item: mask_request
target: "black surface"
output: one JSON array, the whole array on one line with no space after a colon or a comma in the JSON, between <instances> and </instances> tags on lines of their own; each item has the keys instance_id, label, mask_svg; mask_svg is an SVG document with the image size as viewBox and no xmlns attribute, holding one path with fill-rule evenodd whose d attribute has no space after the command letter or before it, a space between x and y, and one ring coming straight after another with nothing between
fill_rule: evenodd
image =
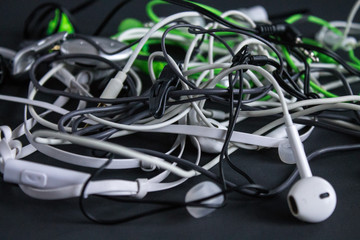
<instances>
[{"instance_id":1,"label":"black surface","mask_svg":"<svg viewBox=\"0 0 360 240\"><path fill-rule=\"evenodd\" d=\"M337 193L338 201L334 214L327 221L317 224L309 224L301 222L291 216L286 201L287 191L276 197L267 200L245 199L238 201L230 201L227 206L202 219L194 219L188 215L184 208L136 220L119 225L107 226L94 224L85 219L78 208L77 199L57 201L45 201L33 199L25 195L17 186L0 181L0 239L168 239L360 239L360 166L358 154L354 152L344 153L327 155L311 164L314 175L321 176L331 182ZM259 4L265 6L270 14L282 13L290 10L308 8L314 15L330 20L345 20L354 1L232 1L228 0L218 1L201 1L222 10L252 6ZM240 151L232 156L257 181L272 187L291 171L292 167L282 164L276 156L274 151L254 152ZM43 1L15 1L0 1L0 46L17 49L21 41L24 20L33 8ZM92 32L106 13L117 3L113 1L100 1L91 7L75 15L79 25L84 33ZM355 139L321 130L317 130L305 144L305 150L309 153L319 148L332 145L359 142ZM129 16L146 20L144 6L145 1L134 0L112 21L102 34L109 35L115 32L118 21ZM0 125L6 124L14 127L21 123L23 107L17 104L0 103ZM17 79L0 86L0 93L26 97L27 79ZM155 195L163 198L183 199L186 191L201 179L195 179L179 189ZM35 154L27 159L53 162L39 154ZM183 10L172 6L171 9L159 8L164 13ZM70 8L75 5L75 1L63 1L64 6ZM121 215L124 209L114 208ZM229 198L240 199L235 194Z\"/></svg>"}]
</instances>

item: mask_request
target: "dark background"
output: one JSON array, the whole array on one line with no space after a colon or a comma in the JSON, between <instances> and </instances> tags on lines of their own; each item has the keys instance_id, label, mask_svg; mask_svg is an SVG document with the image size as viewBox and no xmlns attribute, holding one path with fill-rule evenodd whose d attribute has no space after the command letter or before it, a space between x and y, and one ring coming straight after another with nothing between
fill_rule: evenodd
<instances>
[{"instance_id":1,"label":"dark background","mask_svg":"<svg viewBox=\"0 0 360 240\"><path fill-rule=\"evenodd\" d=\"M85 219L78 208L77 199L57 201L45 201L33 199L25 195L17 186L0 181L0 239L360 239L360 163L356 152L326 155L312 164L313 173L330 181L337 192L338 201L337 208L331 217L323 223L309 224L301 222L291 216L286 203L286 191L278 196L267 200L251 199L241 199L237 196L232 196L227 206L204 218L196 219L189 216L184 208L143 218L119 225L107 226L94 224ZM313 15L329 20L345 20L355 1L248 1L212 0L201 2L222 10L250 7L259 4L264 6L270 15L305 8L309 9ZM273 150L261 152L250 152L242 150L232 155L234 160L240 160L243 168L258 181L272 187L291 171L292 167L281 163ZM0 1L0 46L17 49L22 40L22 32L25 19L36 6L45 1ZM82 33L91 33L108 12L116 5L117 1L98 1L94 5L75 15L78 24ZM321 130L316 130L305 144L306 153L309 153L321 147L350 143L356 143L357 139ZM121 10L102 33L108 36L115 33L119 21L127 17L134 17L146 22L145 5L147 1L135 0ZM0 125L8 125L14 127L21 123L23 106L5 102L0 104ZM0 86L0 93L26 97L27 79L14 79ZM166 198L183 199L187 190L197 182L204 179L193 179L177 190L154 195ZM156 8L157 12L167 15L184 9L178 7L168 6ZM27 159L52 163L52 160L36 153ZM70 9L79 2L70 1L60 1L63 6ZM114 206L113 212L118 212L121 217L125 207ZM317 29L309 28L305 32L312 33ZM135 212L142 210L131 206ZM236 198L240 201L231 201Z\"/></svg>"}]
</instances>

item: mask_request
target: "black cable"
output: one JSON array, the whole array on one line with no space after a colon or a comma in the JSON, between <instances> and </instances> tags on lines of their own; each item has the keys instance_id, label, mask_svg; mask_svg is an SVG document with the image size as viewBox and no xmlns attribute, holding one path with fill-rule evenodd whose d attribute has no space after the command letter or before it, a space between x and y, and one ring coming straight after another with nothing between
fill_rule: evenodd
<instances>
[{"instance_id":1,"label":"black cable","mask_svg":"<svg viewBox=\"0 0 360 240\"><path fill-rule=\"evenodd\" d=\"M232 74L229 74L229 91L232 93L230 99L229 123L225 138L223 147L221 151L219 159L220 159L219 164L219 166L221 174L223 180L225 180L225 176L224 175L222 167L221 169L223 159L225 159L229 165L234 170L240 174L252 184L254 184L254 182L249 175L248 175L237 167L233 168L234 164L233 165L231 161L228 152L228 148L232 134L233 134L238 116L240 110L242 105L243 87L243 70L239 70L234 78L234 82L238 77L239 81L239 90L238 101L235 108L235 112L233 114L234 104L233 85L236 83L231 81L232 77ZM247 46L245 46L244 49L244 53L247 54ZM243 64L240 62L236 64ZM245 55L244 58L246 57Z\"/></svg>"},{"instance_id":2,"label":"black cable","mask_svg":"<svg viewBox=\"0 0 360 240\"><path fill-rule=\"evenodd\" d=\"M298 118L293 120L294 123L297 123L309 126L314 126L319 127L336 132L343 134L344 134L359 138L360 136L360 132L346 128L342 127L332 124L329 122L327 122L316 120L302 119Z\"/></svg>"},{"instance_id":3,"label":"black cable","mask_svg":"<svg viewBox=\"0 0 360 240\"><path fill-rule=\"evenodd\" d=\"M23 37L25 38L29 38L30 34L34 32L34 30L30 31L29 28L33 21L35 21L35 22L34 26L38 29L39 29L39 25L44 19L48 14L58 9L59 11L59 17L55 27L55 31L53 32L57 32L61 23L62 13L66 14L66 15L74 28L75 31L78 31L78 28L72 15L68 10L59 4L57 3L51 2L47 2L49 3L44 3L36 7L30 14L26 19L24 25ZM40 15L36 21L35 20L38 13L44 10L44 12Z\"/></svg>"},{"instance_id":4,"label":"black cable","mask_svg":"<svg viewBox=\"0 0 360 240\"><path fill-rule=\"evenodd\" d=\"M201 167L196 164L181 158L156 151L148 149L138 148L133 149L156 157L161 158L170 162L174 162L184 167L189 168L198 172L210 179L220 184L222 184L221 178L215 174ZM233 191L237 192L246 196L259 197L269 197L268 193L267 195L268 190L262 186L255 184L240 184L238 185L230 181L226 180L225 181L228 189L232 189Z\"/></svg>"},{"instance_id":5,"label":"black cable","mask_svg":"<svg viewBox=\"0 0 360 240\"><path fill-rule=\"evenodd\" d=\"M191 82L186 79L182 74L178 73L178 72L175 66L174 67L172 63L170 60L168 53L167 54L166 46L165 42L166 36L171 30L178 28L183 28L185 27L190 28L203 29L202 27L191 25L193 24L177 24L166 29L162 36L161 43L161 48L163 52L164 56L164 57L166 61L173 71L180 79L190 87L194 89L197 89L197 87ZM209 34L212 36L216 39L220 41L227 49L231 55L235 55L234 54L230 46L223 40L218 36L214 34Z\"/></svg>"},{"instance_id":6,"label":"black cable","mask_svg":"<svg viewBox=\"0 0 360 240\"><path fill-rule=\"evenodd\" d=\"M310 10L306 8L302 9L291 10L286 12L274 14L270 14L268 17L271 22L282 20L284 20L289 17L296 14L308 15L310 14Z\"/></svg>"},{"instance_id":7,"label":"black cable","mask_svg":"<svg viewBox=\"0 0 360 240\"><path fill-rule=\"evenodd\" d=\"M94 4L94 3L98 1L96 0L87 0L83 2L71 9L70 10L71 13L74 14L75 14L89 7Z\"/></svg>"},{"instance_id":8,"label":"black cable","mask_svg":"<svg viewBox=\"0 0 360 240\"><path fill-rule=\"evenodd\" d=\"M307 96L303 94L301 89L297 84L296 82L295 82L297 78L299 78L301 74L297 73L296 73L292 76L288 73L289 72L285 70L284 69L283 74L280 78L281 79L277 79L280 85L282 84L286 84L282 87L287 91L289 92L289 94L299 95L301 97L296 97L299 99L305 99L308 97ZM277 68L278 70L280 67L279 63L278 63L272 59L268 59L268 64ZM279 75L279 71L274 71L273 74L273 76ZM287 87L287 82L290 83L290 84L293 89L292 89L289 87ZM294 92L296 93L291 93Z\"/></svg>"},{"instance_id":9,"label":"black cable","mask_svg":"<svg viewBox=\"0 0 360 240\"><path fill-rule=\"evenodd\" d=\"M70 119L79 115L92 114L106 112L113 111L117 111L122 110L127 107L123 105L112 105L114 106L98 107L88 108L76 110L69 112L61 117L58 122L58 128L60 132L66 132L65 127L66 121L67 123Z\"/></svg>"},{"instance_id":10,"label":"black cable","mask_svg":"<svg viewBox=\"0 0 360 240\"><path fill-rule=\"evenodd\" d=\"M193 206L211 208L219 208L223 206L223 204L218 205L210 204L205 204L200 202L208 200L223 194L222 192L217 193L200 199L189 202L184 202L166 201L158 200L152 201L140 199L134 199L118 198L106 196L96 195L96 196L104 198L115 201L126 202L130 202L145 203L161 205L168 205L168 207L164 207L151 210L146 212L131 216L118 219L101 219L95 216L88 211L85 206L85 193L88 186L93 179L101 174L105 169L113 160L113 154L111 154L106 162L99 168L95 170L85 182L82 187L81 192L79 198L79 206L81 211L85 217L92 221L96 223L105 224L117 224L126 222L154 214L170 210L187 206Z\"/></svg>"},{"instance_id":11,"label":"black cable","mask_svg":"<svg viewBox=\"0 0 360 240\"><path fill-rule=\"evenodd\" d=\"M176 97L196 95L207 95L218 96L229 97L229 91L225 89L218 89L214 88L216 89L199 89L179 90L174 90L170 92L169 91L169 96L172 97ZM244 95L249 94L259 94L264 92L268 92L269 86L262 86L264 87L259 87L248 89L243 89L242 91ZM240 90L239 89L235 89L233 91L235 96L239 95Z\"/></svg>"},{"instance_id":12,"label":"black cable","mask_svg":"<svg viewBox=\"0 0 360 240\"><path fill-rule=\"evenodd\" d=\"M194 97L185 99L170 101L167 102L166 106L170 106L183 104L188 103L200 101L210 99L208 96L201 96L197 97Z\"/></svg>"},{"instance_id":13,"label":"black cable","mask_svg":"<svg viewBox=\"0 0 360 240\"><path fill-rule=\"evenodd\" d=\"M304 86L304 90L303 90L305 95L309 97L310 96L310 67L307 61L307 59L301 52L296 49L291 49L290 51L296 56L300 58L301 61L304 65L304 77L303 82Z\"/></svg>"},{"instance_id":14,"label":"black cable","mask_svg":"<svg viewBox=\"0 0 360 240\"><path fill-rule=\"evenodd\" d=\"M194 34L207 33L226 32L232 32L242 34L256 39L262 42L266 45L272 50L273 50L276 55L277 55L279 62L280 70L279 68L279 73L282 74L284 70L284 63L281 55L279 51L267 40L255 34L245 31L238 29L231 28L225 29L217 28L219 29L213 29L197 30L193 31L191 28L187 31Z\"/></svg>"},{"instance_id":15,"label":"black cable","mask_svg":"<svg viewBox=\"0 0 360 240\"><path fill-rule=\"evenodd\" d=\"M44 19L50 14L57 11L58 9L58 16L59 16L53 31L53 33L59 32L58 31L62 22L62 15L63 13L61 9L51 7L47 9L40 15L39 16L36 22L33 24L35 29L34 29L30 32L37 38L45 36L46 28L47 30L48 26L43 24L44 23Z\"/></svg>"},{"instance_id":16,"label":"black cable","mask_svg":"<svg viewBox=\"0 0 360 240\"><path fill-rule=\"evenodd\" d=\"M277 186L268 190L258 185L259 189L263 189L262 190L261 194L253 194L256 192L253 192L254 188L249 191L251 185L245 185L241 188L238 187L242 185L237 185L233 183L226 180L229 189L233 189L234 191L247 196L258 197L264 198L265 197L270 197L276 195L280 193L289 187L296 179L299 173L297 168L295 167L293 171ZM206 170L195 164L177 157L173 156L147 149L134 149L160 158L166 159L169 161L178 163L179 165L188 167L219 183L219 178L213 173ZM327 147L316 151L308 155L307 159L310 162L324 154L332 152L336 152L356 150L360 149L360 144L354 144L352 145L348 145Z\"/></svg>"},{"instance_id":17,"label":"black cable","mask_svg":"<svg viewBox=\"0 0 360 240\"><path fill-rule=\"evenodd\" d=\"M287 80L284 80L282 75L281 75L279 70L276 70L274 72L273 70L273 75L281 87L282 88L289 94L295 97L300 100L304 100L309 98L308 97L302 93L299 87L294 81L292 77L290 75L286 70L283 71L283 75L285 75L286 79ZM269 64L277 68L278 69L281 67L277 62L269 58L268 63ZM289 82L291 86L290 86L286 83Z\"/></svg>"},{"instance_id":18,"label":"black cable","mask_svg":"<svg viewBox=\"0 0 360 240\"><path fill-rule=\"evenodd\" d=\"M75 20L72 15L77 13L90 6L98 0L88 0L81 3L73 8L69 11L64 7L59 4L54 2L50 2L44 3L36 7L29 15L26 19L24 26L23 34L24 38L29 38L30 34L34 35L34 32L36 32L35 36L38 37L44 36L44 26L46 29L47 25L40 27L40 26L44 25L44 19L51 13L59 9L59 15L53 33L58 32L62 19L62 15L63 13L67 16L75 31L78 31L78 27ZM30 30L30 25L34 25L34 29ZM45 24L49 24L46 21ZM35 31L39 29L41 31Z\"/></svg>"},{"instance_id":19,"label":"black cable","mask_svg":"<svg viewBox=\"0 0 360 240\"><path fill-rule=\"evenodd\" d=\"M243 86L243 70L237 71L233 81L231 80L233 75L231 72L228 76L229 82L229 90L231 93L230 101L229 122L228 129L220 156L220 160L224 156L231 168L246 178L250 182L248 183L254 184L254 181L244 172L233 164L228 153L228 148L230 140L235 128L237 118L242 105L242 99L244 91ZM246 45L236 54L238 59L232 59L232 63L231 67L242 64L248 59L251 55L248 48L248 45ZM235 111L233 114L234 104L234 91L233 87L236 83L237 78L239 83L239 88L238 101L236 104Z\"/></svg>"},{"instance_id":20,"label":"black cable","mask_svg":"<svg viewBox=\"0 0 360 240\"><path fill-rule=\"evenodd\" d=\"M360 71L352 67L348 64L346 62L342 57L335 52L331 50L324 48L316 46L310 44L300 43L295 44L276 41L277 43L291 45L289 46L296 47L300 47L308 50L315 51L319 52L328 56L332 58L337 62L341 64L348 72L355 75L360 76Z\"/></svg>"},{"instance_id":21,"label":"black cable","mask_svg":"<svg viewBox=\"0 0 360 240\"><path fill-rule=\"evenodd\" d=\"M231 168L242 176L251 184L256 184L254 180L244 171L234 164L229 155L227 151L225 154L225 158L227 161L227 162Z\"/></svg>"},{"instance_id":22,"label":"black cable","mask_svg":"<svg viewBox=\"0 0 360 240\"><path fill-rule=\"evenodd\" d=\"M77 130L79 126L79 122L85 120L85 118L83 119L79 119L79 121L75 121L72 127L73 134L79 135L83 135L88 134L94 131L98 130L102 128L107 128L108 126L102 124L98 124L90 126L84 127L83 129ZM144 118L145 117L149 117L150 115L148 111L147 110L132 115L126 118L119 120L113 119L113 122L117 122L117 123L130 125ZM88 135L88 137L105 140L109 138L112 135L122 129L112 128L110 128L98 133L94 133L90 135Z\"/></svg>"},{"instance_id":23,"label":"black cable","mask_svg":"<svg viewBox=\"0 0 360 240\"><path fill-rule=\"evenodd\" d=\"M259 100L268 95L269 92L273 89L273 85L270 85L266 88L267 89L254 97L250 98L246 100L244 100L246 99L242 100L243 104L249 103L252 102Z\"/></svg>"},{"instance_id":24,"label":"black cable","mask_svg":"<svg viewBox=\"0 0 360 240\"><path fill-rule=\"evenodd\" d=\"M332 68L325 68L317 67L313 67L309 70L312 72L326 72L331 74L335 76L340 79L347 94L350 95L354 95L354 94L350 85L343 74L337 70Z\"/></svg>"},{"instance_id":25,"label":"black cable","mask_svg":"<svg viewBox=\"0 0 360 240\"><path fill-rule=\"evenodd\" d=\"M103 31L104 28L117 12L124 6L132 0L123 0L114 7L112 9L110 13L106 15L103 21L101 22L92 35L96 36L101 34L100 33Z\"/></svg>"},{"instance_id":26,"label":"black cable","mask_svg":"<svg viewBox=\"0 0 360 240\"><path fill-rule=\"evenodd\" d=\"M194 48L191 56L190 59L196 58L196 57L200 52L201 45L202 45L205 39L205 35L202 35L201 39L199 40L201 41L198 41L196 46Z\"/></svg>"},{"instance_id":27,"label":"black cable","mask_svg":"<svg viewBox=\"0 0 360 240\"><path fill-rule=\"evenodd\" d=\"M348 95L354 95L353 91L349 83L346 79L344 75L342 73L335 69L329 68L311 68L310 72L326 72L330 73L334 75L341 80L342 83L345 90ZM354 114L358 123L360 122L360 115L359 111L353 111Z\"/></svg>"},{"instance_id":28,"label":"black cable","mask_svg":"<svg viewBox=\"0 0 360 240\"><path fill-rule=\"evenodd\" d=\"M219 174L223 185L223 189L226 190L227 188L225 181L226 181L223 166L224 159L228 161L229 156L228 153L228 149L231 137L234 130L239 111L241 107L242 102L243 86L243 70L238 70L233 78L232 72L228 76L229 85L228 90L230 95L229 100L229 124L226 133L223 145L220 153L219 160ZM239 64L243 64L251 55L248 50L248 45L246 45L235 55L237 56L232 58L233 64L230 66L232 67ZM239 90L238 101L234 111L234 88L233 88L236 83L237 79L239 79ZM238 171L238 168L232 168L240 174L244 171ZM245 177L247 180L249 176L246 173ZM253 183L253 181L250 177L250 182ZM229 164L231 168L233 164Z\"/></svg>"},{"instance_id":29,"label":"black cable","mask_svg":"<svg viewBox=\"0 0 360 240\"><path fill-rule=\"evenodd\" d=\"M329 111L325 111L327 112L321 112L320 114L316 115L317 118L321 118L332 119L346 121L350 123L357 123L356 119L352 118L354 117L347 116L343 114L334 114ZM350 109L349 111L351 111Z\"/></svg>"},{"instance_id":30,"label":"black cable","mask_svg":"<svg viewBox=\"0 0 360 240\"><path fill-rule=\"evenodd\" d=\"M96 196L119 202L130 202L145 203L161 205L166 205L166 207L156 209L132 216L119 219L100 219L94 216L85 209L84 202L86 189L91 180L98 176L111 162L113 158L109 158L107 162L93 173L84 184L79 199L79 205L82 212L88 219L97 223L106 224L112 224L121 223L158 213L181 207L190 206L212 207L216 208L220 206L213 206L200 203L203 201L213 198L222 194L226 194L232 191L236 191L246 195L256 197L273 196L283 191L287 188L294 182L298 175L298 170L296 167L289 176L279 185L269 191L255 184L250 184L239 186L232 186L228 191L224 192L224 191L193 202L188 203L168 201L158 200L147 200L128 198L118 198L107 196L96 195ZM195 170L217 181L219 181L214 174L192 163L173 156L146 149L135 149L154 156L168 159L181 165L190 166ZM352 144L354 145L333 146L320 149L308 155L308 161L312 161L322 155L333 152L337 152L356 150L360 149L360 144ZM258 194L253 194L255 190L259 191ZM229 182L226 183L229 185L234 185Z\"/></svg>"},{"instance_id":31,"label":"black cable","mask_svg":"<svg viewBox=\"0 0 360 240\"><path fill-rule=\"evenodd\" d=\"M221 104L226 106L229 104L229 100L223 97L228 97L229 93L214 94L210 94L206 92L203 94L206 96L195 97L182 100L169 101L168 100L167 105L175 105L192 102L204 100L209 100L212 102ZM267 87L263 88L265 90L258 93L260 94L256 96L247 100L242 100L242 103L249 103L260 99L264 97L273 89L273 85L268 85ZM174 95L178 97L181 94L176 91L194 91L192 90L176 90L175 92L174 90ZM244 89L244 91L246 90L250 90L245 94L255 94L259 91L253 91L255 92L250 91L253 89ZM234 88L234 96L238 96L238 90ZM194 89L195 93L198 90L208 90L206 89ZM234 99L234 104L237 104L238 100ZM184 95L192 95L192 92L188 93L190 94L185 93ZM216 89L208 89L210 93L211 91ZM199 95L201 95L201 92L199 92ZM170 94L172 93L171 91Z\"/></svg>"},{"instance_id":32,"label":"black cable","mask_svg":"<svg viewBox=\"0 0 360 240\"><path fill-rule=\"evenodd\" d=\"M218 16L211 12L201 7L200 6L188 1L170 0L165 0L163 1L167 2L184 7L198 12L223 25L232 28L237 29L251 33L257 33L257 31L253 29L248 28L244 28L240 26L233 24L230 22L219 16Z\"/></svg>"},{"instance_id":33,"label":"black cable","mask_svg":"<svg viewBox=\"0 0 360 240\"><path fill-rule=\"evenodd\" d=\"M164 54L164 58L165 58L169 65L181 80L185 82L188 85L193 88L197 88L193 84L186 79L183 75L177 72L176 68L172 64L170 60L166 51L165 42L165 38L167 33L173 29L180 27L189 27L189 32L197 34L201 31L200 33L205 33L209 34L223 43L232 55L234 55L231 48L218 36L214 34L212 30L207 31L207 30L200 27L187 24L179 24L181 25L176 25L169 28L164 32L161 43L162 45L162 49ZM268 43L270 48L274 48L273 49L275 53L276 51L280 58L280 63L282 62L282 60L279 52L273 47L272 47L270 43ZM278 64L280 67L279 66L279 71L280 73L283 69L281 64ZM307 97L301 96L297 96L298 98L303 99ZM201 29L193 31L190 29ZM266 44L267 40L263 39ZM288 85L284 83L283 85ZM213 98L209 97L211 98L209 99L215 99ZM221 31L225 31L227 30L223 30Z\"/></svg>"},{"instance_id":34,"label":"black cable","mask_svg":"<svg viewBox=\"0 0 360 240\"><path fill-rule=\"evenodd\" d=\"M334 152L336 153L346 151L360 150L360 144L349 144L347 145L340 145L332 146L320 149L313 152L308 156L308 160L310 161L321 156L322 155Z\"/></svg>"},{"instance_id":35,"label":"black cable","mask_svg":"<svg viewBox=\"0 0 360 240\"><path fill-rule=\"evenodd\" d=\"M234 103L233 84L231 75L230 73L228 79L229 83L229 87L228 90L230 95L229 100L229 125L227 129L225 139L220 153L219 160L219 173L224 192L225 191L227 190L226 181L223 164L224 160L225 152L227 152L229 143L230 143L230 140L234 126L233 122L234 118L233 114L234 108ZM239 90L242 89L242 85L239 85ZM238 102L237 107L240 107L240 102ZM236 72L237 75L240 72ZM240 98L242 97L241 95Z\"/></svg>"},{"instance_id":36,"label":"black cable","mask_svg":"<svg viewBox=\"0 0 360 240\"><path fill-rule=\"evenodd\" d=\"M326 147L315 151L308 155L307 158L309 162L314 160L314 159L319 157L322 155L334 152L337 153L345 151L359 150L360 148L360 144L353 144L351 145L341 145ZM291 174L278 186L270 191L269 194L271 195L275 195L283 191L287 188L295 181L299 174L299 172L297 168L295 168Z\"/></svg>"}]
</instances>

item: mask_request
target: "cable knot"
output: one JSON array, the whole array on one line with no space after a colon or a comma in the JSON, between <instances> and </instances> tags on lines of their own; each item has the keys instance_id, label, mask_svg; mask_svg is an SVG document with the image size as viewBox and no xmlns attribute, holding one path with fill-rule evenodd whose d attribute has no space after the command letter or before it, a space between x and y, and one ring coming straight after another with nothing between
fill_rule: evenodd
<instances>
[{"instance_id":1,"label":"cable knot","mask_svg":"<svg viewBox=\"0 0 360 240\"><path fill-rule=\"evenodd\" d=\"M163 115L165 111L167 101L169 97L169 92L176 89L178 87L179 83L179 79L178 77L170 67L170 66L166 65L163 69L158 80L154 83L150 91L149 102L149 109L152 116L156 118L161 118Z\"/></svg>"}]
</instances>

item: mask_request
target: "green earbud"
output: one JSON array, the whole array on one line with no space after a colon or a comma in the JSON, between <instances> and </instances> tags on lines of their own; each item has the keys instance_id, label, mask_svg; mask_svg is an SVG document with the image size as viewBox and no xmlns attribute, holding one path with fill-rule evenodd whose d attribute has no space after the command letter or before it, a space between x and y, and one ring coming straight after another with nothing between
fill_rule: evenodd
<instances>
[{"instance_id":1,"label":"green earbud","mask_svg":"<svg viewBox=\"0 0 360 240\"><path fill-rule=\"evenodd\" d=\"M61 15L60 24L58 28L57 32L64 32L73 33L75 32L74 28L66 14L62 13ZM49 22L47 30L47 35L51 35L51 34L55 33L56 29L57 23L59 20L60 11L57 9L56 9L54 18Z\"/></svg>"}]
</instances>

